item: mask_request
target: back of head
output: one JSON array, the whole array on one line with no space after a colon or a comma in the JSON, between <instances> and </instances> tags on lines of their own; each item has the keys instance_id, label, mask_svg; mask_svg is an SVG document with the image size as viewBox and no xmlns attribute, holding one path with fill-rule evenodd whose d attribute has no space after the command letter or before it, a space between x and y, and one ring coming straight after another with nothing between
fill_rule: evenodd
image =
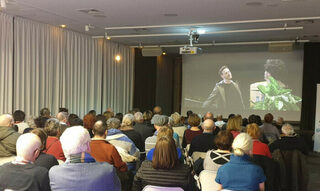
<instances>
[{"instance_id":1,"label":"back of head","mask_svg":"<svg viewBox=\"0 0 320 191\"><path fill-rule=\"evenodd\" d=\"M14 121L17 122L21 122L25 120L25 113L24 112L20 110L16 110L13 114Z\"/></svg>"},{"instance_id":2,"label":"back of head","mask_svg":"<svg viewBox=\"0 0 320 191\"><path fill-rule=\"evenodd\" d=\"M207 132L209 132L213 131L213 130L215 126L214 121L211 119L207 119L203 122L202 126L203 130Z\"/></svg>"},{"instance_id":3,"label":"back of head","mask_svg":"<svg viewBox=\"0 0 320 191\"><path fill-rule=\"evenodd\" d=\"M186 112L187 117L189 117L192 113L193 115L193 111L189 110Z\"/></svg>"},{"instance_id":4,"label":"back of head","mask_svg":"<svg viewBox=\"0 0 320 191\"><path fill-rule=\"evenodd\" d=\"M40 116L45 117L50 117L51 112L50 111L48 108L42 108L40 111Z\"/></svg>"},{"instance_id":5,"label":"back of head","mask_svg":"<svg viewBox=\"0 0 320 191\"><path fill-rule=\"evenodd\" d=\"M171 169L175 167L178 163L178 156L176 146L174 141L172 137L162 136L164 137L162 137L158 139L156 144L152 161L152 164L153 168L158 169Z\"/></svg>"},{"instance_id":6,"label":"back of head","mask_svg":"<svg viewBox=\"0 0 320 191\"><path fill-rule=\"evenodd\" d=\"M68 117L68 121L69 121L75 118L79 118L78 115L72 113L72 115L71 113Z\"/></svg>"},{"instance_id":7,"label":"back of head","mask_svg":"<svg viewBox=\"0 0 320 191\"><path fill-rule=\"evenodd\" d=\"M138 122L143 122L144 118L143 120L143 114L140 112L136 112L134 115L135 121Z\"/></svg>"},{"instance_id":8,"label":"back of head","mask_svg":"<svg viewBox=\"0 0 320 191\"><path fill-rule=\"evenodd\" d=\"M290 124L287 123L283 125L281 129L284 135L287 136L294 136L295 134L295 132L293 128Z\"/></svg>"},{"instance_id":9,"label":"back of head","mask_svg":"<svg viewBox=\"0 0 320 191\"><path fill-rule=\"evenodd\" d=\"M90 136L88 131L84 128L81 126L75 126L66 129L60 138L60 140L64 154L67 157L65 158L69 158L71 154L76 154L89 151Z\"/></svg>"},{"instance_id":10,"label":"back of head","mask_svg":"<svg viewBox=\"0 0 320 191\"><path fill-rule=\"evenodd\" d=\"M69 113L67 108L61 108L63 107L59 108L59 112L64 112Z\"/></svg>"},{"instance_id":11,"label":"back of head","mask_svg":"<svg viewBox=\"0 0 320 191\"><path fill-rule=\"evenodd\" d=\"M143 115L144 121L150 121L151 120L153 115L152 111L148 110L144 112Z\"/></svg>"},{"instance_id":12,"label":"back of head","mask_svg":"<svg viewBox=\"0 0 320 191\"><path fill-rule=\"evenodd\" d=\"M32 133L36 135L40 138L42 144L41 149L42 150L44 150L46 145L47 135L43 129L39 128L37 128L33 129L30 133Z\"/></svg>"},{"instance_id":13,"label":"back of head","mask_svg":"<svg viewBox=\"0 0 320 191\"><path fill-rule=\"evenodd\" d=\"M84 116L83 120L83 124L86 129L92 129L93 126L96 121L96 116L92 114L88 114Z\"/></svg>"},{"instance_id":14,"label":"back of head","mask_svg":"<svg viewBox=\"0 0 320 191\"><path fill-rule=\"evenodd\" d=\"M94 110L90 110L88 113L88 114L96 116L94 115L96 115L96 111Z\"/></svg>"},{"instance_id":15,"label":"back of head","mask_svg":"<svg viewBox=\"0 0 320 191\"><path fill-rule=\"evenodd\" d=\"M96 135L99 136L104 136L107 129L107 127L106 123L105 123L102 121L98 121L94 124L93 128L93 132L96 137Z\"/></svg>"},{"instance_id":16,"label":"back of head","mask_svg":"<svg viewBox=\"0 0 320 191\"><path fill-rule=\"evenodd\" d=\"M120 128L120 124L121 124L120 120L116 118L111 118L107 120L107 125L108 129L119 129Z\"/></svg>"},{"instance_id":17,"label":"back of head","mask_svg":"<svg viewBox=\"0 0 320 191\"><path fill-rule=\"evenodd\" d=\"M169 137L173 137L173 129L167 126L163 126L158 130L157 139L157 140L162 137L165 136Z\"/></svg>"},{"instance_id":18,"label":"back of head","mask_svg":"<svg viewBox=\"0 0 320 191\"><path fill-rule=\"evenodd\" d=\"M31 133L27 133L22 135L17 139L16 146L17 157L21 157L26 160L33 162L36 158L35 153L39 149L38 154L40 150L42 145L40 138L36 135Z\"/></svg>"},{"instance_id":19,"label":"back of head","mask_svg":"<svg viewBox=\"0 0 320 191\"><path fill-rule=\"evenodd\" d=\"M267 113L264 117L264 122L267 123L272 123L273 119L273 115L271 113Z\"/></svg>"},{"instance_id":20,"label":"back of head","mask_svg":"<svg viewBox=\"0 0 320 191\"><path fill-rule=\"evenodd\" d=\"M133 126L134 118L135 117L131 114L125 114L123 118L121 126Z\"/></svg>"},{"instance_id":21,"label":"back of head","mask_svg":"<svg viewBox=\"0 0 320 191\"><path fill-rule=\"evenodd\" d=\"M56 116L57 119L62 122L66 122L68 119L68 113L66 112L59 112Z\"/></svg>"},{"instance_id":22,"label":"back of head","mask_svg":"<svg viewBox=\"0 0 320 191\"><path fill-rule=\"evenodd\" d=\"M69 118L69 123L70 127L75 126L83 126L83 120L82 120L79 118L71 118L70 120Z\"/></svg>"},{"instance_id":23,"label":"back of head","mask_svg":"<svg viewBox=\"0 0 320 191\"><path fill-rule=\"evenodd\" d=\"M217 121L222 121L223 119L223 115L219 114L217 117Z\"/></svg>"},{"instance_id":24,"label":"back of head","mask_svg":"<svg viewBox=\"0 0 320 191\"><path fill-rule=\"evenodd\" d=\"M214 120L214 116L212 112L207 112L204 116L204 120L209 119Z\"/></svg>"},{"instance_id":25,"label":"back of head","mask_svg":"<svg viewBox=\"0 0 320 191\"><path fill-rule=\"evenodd\" d=\"M251 149L252 151L253 143L252 138L246 133L240 133L234 140L232 146L234 153L234 155L238 156L242 156L246 154L250 154Z\"/></svg>"},{"instance_id":26,"label":"back of head","mask_svg":"<svg viewBox=\"0 0 320 191\"><path fill-rule=\"evenodd\" d=\"M191 127L199 126L200 124L200 118L196 113L192 113L192 115L191 113L188 119L188 122Z\"/></svg>"},{"instance_id":27,"label":"back of head","mask_svg":"<svg viewBox=\"0 0 320 191\"><path fill-rule=\"evenodd\" d=\"M219 132L216 137L215 136L214 142L218 149L223 150L229 150L230 152L232 144L234 139L232 133L230 131L222 130L224 131L219 131Z\"/></svg>"},{"instance_id":28,"label":"back of head","mask_svg":"<svg viewBox=\"0 0 320 191\"><path fill-rule=\"evenodd\" d=\"M2 114L4 115L0 115L0 126L4 126L11 127L13 125L14 121L13 117L9 114Z\"/></svg>"},{"instance_id":29,"label":"back of head","mask_svg":"<svg viewBox=\"0 0 320 191\"><path fill-rule=\"evenodd\" d=\"M105 111L103 115L105 116L106 120L110 119L110 118L114 117L114 113L111 111Z\"/></svg>"},{"instance_id":30,"label":"back of head","mask_svg":"<svg viewBox=\"0 0 320 191\"><path fill-rule=\"evenodd\" d=\"M173 123L173 125L178 125L179 124L181 119L181 115L177 112L176 112L171 115L171 116Z\"/></svg>"},{"instance_id":31,"label":"back of head","mask_svg":"<svg viewBox=\"0 0 320 191\"><path fill-rule=\"evenodd\" d=\"M161 115L156 114L156 115L153 116L152 121L154 125L159 126L164 126L168 124L168 120L169 120L167 116Z\"/></svg>"},{"instance_id":32,"label":"back of head","mask_svg":"<svg viewBox=\"0 0 320 191\"><path fill-rule=\"evenodd\" d=\"M115 118L119 119L120 121L121 122L123 118L123 114L121 113L116 113Z\"/></svg>"},{"instance_id":33,"label":"back of head","mask_svg":"<svg viewBox=\"0 0 320 191\"><path fill-rule=\"evenodd\" d=\"M58 137L60 135L61 131L60 123L59 120L58 120L54 118L51 118L47 120L45 124L44 130L48 136L53 136Z\"/></svg>"},{"instance_id":34,"label":"back of head","mask_svg":"<svg viewBox=\"0 0 320 191\"><path fill-rule=\"evenodd\" d=\"M47 122L48 118L40 116L41 117L36 118L34 121L38 129L39 128L44 128L45 126L46 120Z\"/></svg>"},{"instance_id":35,"label":"back of head","mask_svg":"<svg viewBox=\"0 0 320 191\"><path fill-rule=\"evenodd\" d=\"M155 106L153 110L153 114L163 115L162 114L162 108L159 106Z\"/></svg>"},{"instance_id":36,"label":"back of head","mask_svg":"<svg viewBox=\"0 0 320 191\"><path fill-rule=\"evenodd\" d=\"M227 126L227 130L232 131L240 131L241 124L239 120L235 117L230 117L232 118L228 119Z\"/></svg>"},{"instance_id":37,"label":"back of head","mask_svg":"<svg viewBox=\"0 0 320 191\"><path fill-rule=\"evenodd\" d=\"M259 139L261 135L261 132L259 127L256 123L252 123L248 125L247 126L247 133L254 139Z\"/></svg>"}]
</instances>

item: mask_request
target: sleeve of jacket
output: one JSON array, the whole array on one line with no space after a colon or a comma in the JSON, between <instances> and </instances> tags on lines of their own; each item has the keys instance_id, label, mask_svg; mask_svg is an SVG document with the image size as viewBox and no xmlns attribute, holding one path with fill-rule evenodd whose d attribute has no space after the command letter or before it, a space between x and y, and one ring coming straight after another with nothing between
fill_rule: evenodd
<instances>
[{"instance_id":1,"label":"sleeve of jacket","mask_svg":"<svg viewBox=\"0 0 320 191\"><path fill-rule=\"evenodd\" d=\"M207 107L211 104L215 106L218 104L216 103L219 92L218 87L220 85L216 84L214 88L207 99L204 102L202 106L203 107Z\"/></svg>"},{"instance_id":2,"label":"sleeve of jacket","mask_svg":"<svg viewBox=\"0 0 320 191\"><path fill-rule=\"evenodd\" d=\"M112 150L112 156L114 163L115 168L116 168L121 172L126 172L128 169L126 163L123 162L120 155L119 154L115 147L113 147Z\"/></svg>"}]
</instances>

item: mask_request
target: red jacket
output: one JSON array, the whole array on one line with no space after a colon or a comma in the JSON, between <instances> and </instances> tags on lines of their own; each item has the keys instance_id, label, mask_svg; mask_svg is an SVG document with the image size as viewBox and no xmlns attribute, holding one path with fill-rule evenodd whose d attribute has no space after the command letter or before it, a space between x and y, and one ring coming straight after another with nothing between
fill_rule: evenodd
<instances>
[{"instance_id":1,"label":"red jacket","mask_svg":"<svg viewBox=\"0 0 320 191\"><path fill-rule=\"evenodd\" d=\"M42 152L55 156L56 159L59 160L65 161L66 159L63 152L60 140L56 137L48 136L46 143L46 149Z\"/></svg>"},{"instance_id":2,"label":"red jacket","mask_svg":"<svg viewBox=\"0 0 320 191\"><path fill-rule=\"evenodd\" d=\"M272 158L268 145L263 143L258 140L253 140L253 149L252 154L258 155L262 155L266 156L270 158Z\"/></svg>"},{"instance_id":3,"label":"red jacket","mask_svg":"<svg viewBox=\"0 0 320 191\"><path fill-rule=\"evenodd\" d=\"M117 169L122 172L124 172L128 170L126 163L122 161L121 157L115 147L107 141L106 140L96 139L92 139L91 143L90 141L91 156L95 158L97 162L107 162L112 165Z\"/></svg>"}]
</instances>

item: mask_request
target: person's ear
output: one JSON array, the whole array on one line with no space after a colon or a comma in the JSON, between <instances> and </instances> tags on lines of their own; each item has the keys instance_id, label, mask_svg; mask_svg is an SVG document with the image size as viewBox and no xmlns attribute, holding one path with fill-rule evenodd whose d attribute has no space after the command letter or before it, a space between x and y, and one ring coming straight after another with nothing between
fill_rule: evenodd
<instances>
[{"instance_id":1,"label":"person's ear","mask_svg":"<svg viewBox=\"0 0 320 191\"><path fill-rule=\"evenodd\" d=\"M38 149L34 151L33 160L34 161L37 159L40 153L40 149Z\"/></svg>"}]
</instances>

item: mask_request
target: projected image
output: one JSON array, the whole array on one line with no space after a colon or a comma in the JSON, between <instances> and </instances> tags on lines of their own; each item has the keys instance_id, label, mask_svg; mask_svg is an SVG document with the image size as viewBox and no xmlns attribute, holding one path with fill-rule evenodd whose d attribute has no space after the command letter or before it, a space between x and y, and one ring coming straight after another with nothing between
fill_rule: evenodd
<instances>
[{"instance_id":1,"label":"projected image","mask_svg":"<svg viewBox=\"0 0 320 191\"><path fill-rule=\"evenodd\" d=\"M278 59L268 59L264 65L265 69L264 76L265 82L257 82L250 85L250 107L255 110L267 110L274 111L272 110L285 111L300 111L299 103L303 100L298 96L292 95L292 89L287 88L287 87L281 79L283 77L287 76L288 72L285 64L282 60Z\"/></svg>"}]
</instances>

